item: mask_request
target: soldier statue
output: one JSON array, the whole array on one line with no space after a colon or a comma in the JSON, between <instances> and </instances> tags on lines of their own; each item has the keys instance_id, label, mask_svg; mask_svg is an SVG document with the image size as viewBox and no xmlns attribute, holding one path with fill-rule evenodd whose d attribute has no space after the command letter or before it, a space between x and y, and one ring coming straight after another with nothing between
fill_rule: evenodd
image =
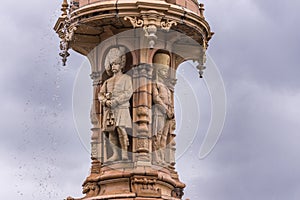
<instances>
[{"instance_id":1,"label":"soldier statue","mask_svg":"<svg viewBox=\"0 0 300 200\"><path fill-rule=\"evenodd\" d=\"M132 128L132 122L129 109L130 105L129 101L133 93L132 80L130 76L122 72L126 62L125 50L122 46L118 48L111 48L106 56L105 65L106 70L110 69L113 75L103 83L103 84L98 95L98 98L101 104L104 108L103 119L101 125L102 131L108 133L109 137L110 144L112 151L112 156L106 161L115 161L120 160L119 149L121 150L121 160L128 160L128 150L129 142L127 133L125 128Z\"/></svg>"}]
</instances>

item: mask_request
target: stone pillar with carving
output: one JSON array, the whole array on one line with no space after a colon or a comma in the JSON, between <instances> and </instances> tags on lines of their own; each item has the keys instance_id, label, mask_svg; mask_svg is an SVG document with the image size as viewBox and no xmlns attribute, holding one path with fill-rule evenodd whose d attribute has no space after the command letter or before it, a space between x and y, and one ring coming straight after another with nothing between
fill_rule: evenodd
<instances>
[{"instance_id":1,"label":"stone pillar with carving","mask_svg":"<svg viewBox=\"0 0 300 200\"><path fill-rule=\"evenodd\" d=\"M167 167L168 165L171 170L174 170L175 160L175 149L176 151L175 142L175 138L176 120L174 110L174 89L176 82L176 75L174 66L174 62L171 62L172 58L170 54L166 52L162 53L158 51L154 56L153 61L153 66L155 70L155 75L153 78L152 88L153 104L152 134L153 144L153 163Z\"/></svg>"},{"instance_id":2,"label":"stone pillar with carving","mask_svg":"<svg viewBox=\"0 0 300 200\"><path fill-rule=\"evenodd\" d=\"M100 73L98 72L93 72L90 76L93 81L92 83L93 91L93 98L91 107L90 116L92 126L91 131L91 161L92 159L91 166L90 175L88 176L82 185L83 188L82 193L86 195L85 196L86 198L99 195L100 187L98 183L98 178L96 178L100 175L101 171L101 166L103 161L102 146L103 140L100 127L99 125L100 115L100 108L98 100L97 95L99 91L101 83L100 77ZM96 63L91 60L91 64L94 65Z\"/></svg>"},{"instance_id":3,"label":"stone pillar with carving","mask_svg":"<svg viewBox=\"0 0 300 200\"><path fill-rule=\"evenodd\" d=\"M150 64L143 63L138 65L133 68L133 85L135 89L133 96L133 121L134 125L133 132L133 150L134 160L137 165L149 165L151 161L150 153L151 149L151 127L149 126L151 119L151 103L152 101L151 90L152 68Z\"/></svg>"},{"instance_id":4,"label":"stone pillar with carving","mask_svg":"<svg viewBox=\"0 0 300 200\"><path fill-rule=\"evenodd\" d=\"M213 34L204 16L204 5L199 3L195 0L170 0L134 1L120 0L116 1L102 0L63 0L62 9L62 14L58 19L54 28L61 40L60 44L62 61L64 66L70 54L67 50L71 49L89 58L91 66L91 77L93 81L93 99L91 111L91 155L92 163L90 173L82 185L85 196L76 200L94 199L139 200L143 199L152 200L181 200L185 184L181 182L175 168L176 161L175 156L176 147L175 136L176 117L174 113L174 89L176 82L176 71L180 63L187 60L197 61L200 78L205 68L205 55L208 43ZM161 71L163 78L157 79L157 64L167 65L167 69ZM123 54L116 53L112 56L116 49L125 50ZM155 59L157 55L161 56L160 62ZM68 196L68 200L74 199Z\"/></svg>"},{"instance_id":5,"label":"stone pillar with carving","mask_svg":"<svg viewBox=\"0 0 300 200\"><path fill-rule=\"evenodd\" d=\"M100 164L103 160L101 145L102 147L102 141L101 132L99 124L100 118L100 114L101 110L97 96L100 90L101 83L100 78L100 73L98 72L93 72L90 76L93 81L93 101L92 103L90 116L91 118L91 123L93 127L91 129L92 133L91 140L91 157L94 161L96 160L100 162Z\"/></svg>"}]
</instances>

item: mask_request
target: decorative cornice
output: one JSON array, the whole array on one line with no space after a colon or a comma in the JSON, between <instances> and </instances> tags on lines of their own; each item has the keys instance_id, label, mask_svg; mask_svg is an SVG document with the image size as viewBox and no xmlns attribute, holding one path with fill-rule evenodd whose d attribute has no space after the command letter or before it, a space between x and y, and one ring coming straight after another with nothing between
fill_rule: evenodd
<instances>
[{"instance_id":1,"label":"decorative cornice","mask_svg":"<svg viewBox=\"0 0 300 200\"><path fill-rule=\"evenodd\" d=\"M138 28L143 27L144 23L144 20L142 19L137 18L139 17L132 17L126 16L125 15L124 20L130 20L131 23L134 28Z\"/></svg>"},{"instance_id":2,"label":"decorative cornice","mask_svg":"<svg viewBox=\"0 0 300 200\"><path fill-rule=\"evenodd\" d=\"M170 29L174 24L176 27L177 23L177 22L173 20L163 20L165 21L161 21L161 29L165 31L169 32Z\"/></svg>"},{"instance_id":3,"label":"decorative cornice","mask_svg":"<svg viewBox=\"0 0 300 200\"><path fill-rule=\"evenodd\" d=\"M69 55L68 51L70 47L69 45L72 40L73 42L75 32L77 29L77 25L70 27L70 21L68 17L66 17L64 22L63 23L63 27L60 31L60 38L61 36L60 47L61 51L59 54L62 58L63 66L67 65L66 64L67 58L70 54Z\"/></svg>"},{"instance_id":4,"label":"decorative cornice","mask_svg":"<svg viewBox=\"0 0 300 200\"><path fill-rule=\"evenodd\" d=\"M150 49L153 49L157 39L157 38L156 34L159 27L160 29L168 32L173 25L177 26L177 22L173 20L167 19L162 19L163 17L161 14L153 10L149 10L151 11L147 11L141 12L141 17L134 17L126 16L125 15L124 20L130 20L131 23L134 28L139 28L143 27L144 33L145 31L145 36L148 40Z\"/></svg>"},{"instance_id":5,"label":"decorative cornice","mask_svg":"<svg viewBox=\"0 0 300 200\"><path fill-rule=\"evenodd\" d=\"M67 0L63 0L61 11L62 11L62 15L61 15L59 24L58 25L57 23L55 28L58 33L60 38L61 38L60 44L60 48L61 52L59 54L62 58L63 66L65 66L66 65L67 57L70 55L68 51L70 47L69 45L72 40L73 42L75 31L77 30L78 22L72 23L72 27L71 25L70 12L69 3L68 5Z\"/></svg>"},{"instance_id":6,"label":"decorative cornice","mask_svg":"<svg viewBox=\"0 0 300 200\"><path fill-rule=\"evenodd\" d=\"M197 70L198 68L200 78L203 78L203 74L205 69L206 69L205 62L206 64L206 55L207 45L207 41L205 40L203 40L203 44L201 54L200 52L199 61L198 59L199 65L197 66Z\"/></svg>"}]
</instances>

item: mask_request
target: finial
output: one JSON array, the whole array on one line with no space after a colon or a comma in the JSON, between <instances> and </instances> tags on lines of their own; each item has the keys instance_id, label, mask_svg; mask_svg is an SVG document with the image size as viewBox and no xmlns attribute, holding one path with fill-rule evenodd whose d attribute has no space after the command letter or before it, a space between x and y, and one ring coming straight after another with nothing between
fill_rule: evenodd
<instances>
[{"instance_id":1,"label":"finial","mask_svg":"<svg viewBox=\"0 0 300 200\"><path fill-rule=\"evenodd\" d=\"M69 5L68 4L67 0L63 0L61 11L62 11L62 16L67 16L67 10Z\"/></svg>"},{"instance_id":2,"label":"finial","mask_svg":"<svg viewBox=\"0 0 300 200\"><path fill-rule=\"evenodd\" d=\"M204 4L202 3L200 3L199 7L200 13L200 17L206 18L204 16L205 7L204 9Z\"/></svg>"}]
</instances>

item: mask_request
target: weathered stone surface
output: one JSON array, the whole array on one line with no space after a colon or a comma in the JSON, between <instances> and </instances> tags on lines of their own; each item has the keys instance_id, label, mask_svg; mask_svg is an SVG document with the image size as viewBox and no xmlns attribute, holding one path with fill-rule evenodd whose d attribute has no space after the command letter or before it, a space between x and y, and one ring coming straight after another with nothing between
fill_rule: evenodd
<instances>
[{"instance_id":1,"label":"weathered stone surface","mask_svg":"<svg viewBox=\"0 0 300 200\"><path fill-rule=\"evenodd\" d=\"M204 17L204 6L195 0L172 0L134 1L122 0L116 1L98 0L72 0L69 11L67 1L63 0L62 13L54 28L61 39L61 55L64 64L69 56L68 50L72 49L88 57L91 65L91 77L93 81L93 99L91 111L91 155L92 161L91 172L82 185L85 197L78 199L93 200L103 199L136 200L150 200L159 199L178 200L182 198L185 184L180 181L178 174L175 170L175 154L176 148L175 137L176 119L174 115L174 89L176 82L176 70L183 61L191 59L199 62L198 70L201 78L205 67L205 52L209 41L213 34ZM125 34L127 30L131 30L132 35ZM68 196L68 200L75 199Z\"/></svg>"}]
</instances>

